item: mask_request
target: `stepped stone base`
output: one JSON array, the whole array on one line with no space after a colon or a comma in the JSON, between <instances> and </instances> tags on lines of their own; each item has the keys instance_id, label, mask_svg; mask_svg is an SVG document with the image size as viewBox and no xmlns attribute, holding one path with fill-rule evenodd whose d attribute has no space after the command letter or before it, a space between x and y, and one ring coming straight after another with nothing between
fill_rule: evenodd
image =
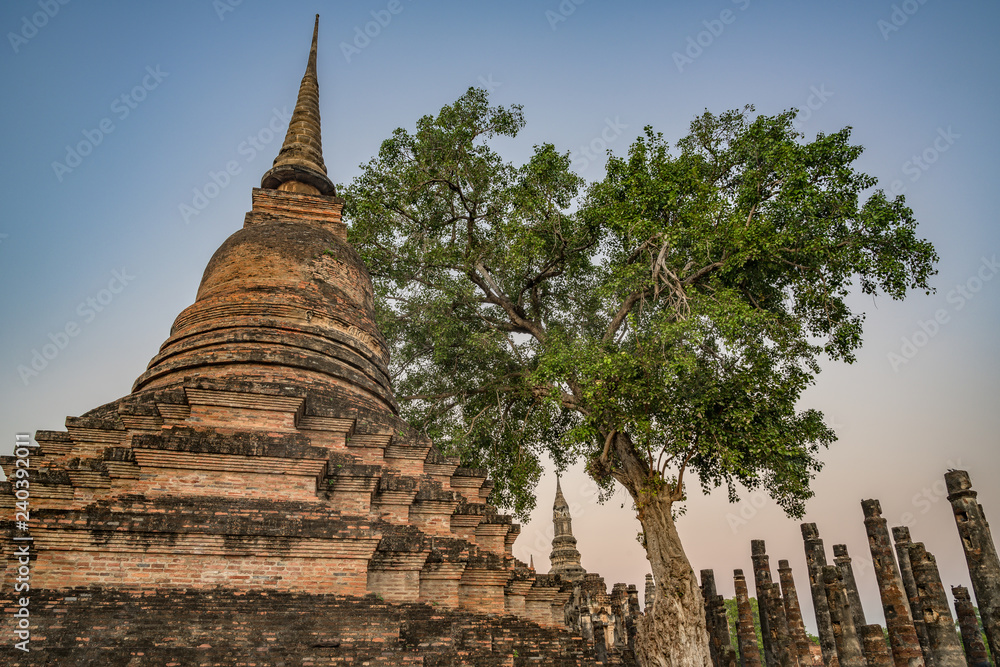
<instances>
[{"instance_id":1,"label":"stepped stone base","mask_svg":"<svg viewBox=\"0 0 1000 667\"><path fill-rule=\"evenodd\" d=\"M14 542L16 495L11 480L0 484L0 609L0 631L14 638L14 582L21 566L17 545L30 544L30 654L7 648L8 664L179 665L576 665L621 664L628 656L607 646L597 657L593 634L567 625L565 610L573 585L557 576L537 575L510 553L520 527L486 502L492 486L483 472L444 456L391 413L365 410L335 391L318 392L278 384L196 380L167 390L144 390L68 420L66 432L38 431L27 476L31 491L30 543ZM15 457L0 457L7 476L15 475Z\"/></svg>"},{"instance_id":2,"label":"stepped stone base","mask_svg":"<svg viewBox=\"0 0 1000 667\"><path fill-rule=\"evenodd\" d=\"M170 589L135 591L91 587L60 591L32 591L32 620L36 625L28 653L5 650L10 667L32 667L46 665L100 665L104 667L143 665L175 665L179 667L242 665L259 667L313 665L367 665L373 667L419 665L427 667L548 665L566 667L596 664L592 645L564 630L545 628L513 616L489 616L445 610L429 604L391 604L371 595L360 597L216 589L199 591ZM9 624L14 609L4 609L4 635L11 636Z\"/></svg>"}]
</instances>

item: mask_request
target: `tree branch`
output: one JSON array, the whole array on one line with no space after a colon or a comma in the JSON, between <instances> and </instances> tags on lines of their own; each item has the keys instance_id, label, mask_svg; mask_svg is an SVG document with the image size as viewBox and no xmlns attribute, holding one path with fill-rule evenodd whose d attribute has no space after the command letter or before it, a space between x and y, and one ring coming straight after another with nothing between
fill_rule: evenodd
<instances>
[{"instance_id":1,"label":"tree branch","mask_svg":"<svg viewBox=\"0 0 1000 667\"><path fill-rule=\"evenodd\" d=\"M543 329L537 323L526 318L515 306L495 282L488 270L480 261L476 261L474 265L475 271L468 271L467 275L473 282L483 290L492 303L501 307L516 326L522 327L541 343L545 343L546 335Z\"/></svg>"},{"instance_id":2,"label":"tree branch","mask_svg":"<svg viewBox=\"0 0 1000 667\"><path fill-rule=\"evenodd\" d=\"M694 283L712 271L723 266L727 255L724 255L723 260L718 261L705 266L681 282L682 285L686 286Z\"/></svg>"},{"instance_id":3,"label":"tree branch","mask_svg":"<svg viewBox=\"0 0 1000 667\"><path fill-rule=\"evenodd\" d=\"M627 297L612 320L609 324L602 338L602 342L606 342L614 336L635 304L641 299L649 295L649 289L638 292L634 292Z\"/></svg>"},{"instance_id":4,"label":"tree branch","mask_svg":"<svg viewBox=\"0 0 1000 667\"><path fill-rule=\"evenodd\" d=\"M692 447L681 464L679 470L676 484L670 496L671 502L676 502L682 500L684 495L683 490L683 477L688 463L696 451L696 448Z\"/></svg>"}]
</instances>

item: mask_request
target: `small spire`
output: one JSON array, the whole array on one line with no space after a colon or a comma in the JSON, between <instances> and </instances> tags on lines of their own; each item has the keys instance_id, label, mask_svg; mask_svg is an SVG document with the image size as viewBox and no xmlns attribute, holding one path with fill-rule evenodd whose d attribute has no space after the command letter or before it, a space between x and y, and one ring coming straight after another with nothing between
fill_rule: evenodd
<instances>
[{"instance_id":1,"label":"small spire","mask_svg":"<svg viewBox=\"0 0 1000 667\"><path fill-rule=\"evenodd\" d=\"M534 571L535 567L533 561L533 555L532 553L529 557L530 563L529 561L529 566L530 570Z\"/></svg>"},{"instance_id":2,"label":"small spire","mask_svg":"<svg viewBox=\"0 0 1000 667\"><path fill-rule=\"evenodd\" d=\"M568 506L562 491L560 481L560 477L557 473L557 484L554 505L554 507L559 507Z\"/></svg>"},{"instance_id":3,"label":"small spire","mask_svg":"<svg viewBox=\"0 0 1000 667\"><path fill-rule=\"evenodd\" d=\"M310 194L335 195L334 185L328 176L322 155L318 81L316 70L319 15L317 13L307 67L301 82L297 100L283 145L271 169L262 177L261 188L286 190Z\"/></svg>"},{"instance_id":4,"label":"small spire","mask_svg":"<svg viewBox=\"0 0 1000 667\"><path fill-rule=\"evenodd\" d=\"M576 546L577 541L572 532L572 521L568 504L562 492L560 477L557 473L557 482L555 498L553 508L553 527L552 550L550 554L550 574L560 574L565 580L574 581L581 579L586 572L581 565L581 556Z\"/></svg>"}]
</instances>

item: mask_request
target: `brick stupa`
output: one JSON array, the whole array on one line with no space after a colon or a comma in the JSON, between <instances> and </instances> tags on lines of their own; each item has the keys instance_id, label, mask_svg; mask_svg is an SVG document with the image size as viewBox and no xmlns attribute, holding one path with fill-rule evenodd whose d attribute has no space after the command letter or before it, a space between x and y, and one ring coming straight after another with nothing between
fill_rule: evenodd
<instances>
[{"instance_id":1,"label":"brick stupa","mask_svg":"<svg viewBox=\"0 0 1000 667\"><path fill-rule=\"evenodd\" d=\"M559 478L557 478L556 494L553 507L553 531L552 550L550 554L550 574L559 574L564 580L577 581L583 578L586 573L581 564L581 555L576 546L577 542L572 532L572 519L569 505L564 496Z\"/></svg>"},{"instance_id":2,"label":"brick stupa","mask_svg":"<svg viewBox=\"0 0 1000 667\"><path fill-rule=\"evenodd\" d=\"M253 197L244 225L215 252L204 273L195 302L178 316L167 340L127 396L66 421L66 431L37 431L29 475L31 518L27 533L13 523L15 496L10 481L0 488L4 509L3 664L10 665L460 665L582 665L619 662L567 628L564 610L573 586L556 576L538 575L511 555L520 527L487 503L492 486L483 471L462 467L399 418L388 372L388 345L375 324L372 282L341 221L342 199L336 196L321 154L316 33L284 145ZM30 652L12 649L17 595L11 593L18 568L14 537L30 537ZM0 461L9 477L15 470L12 456Z\"/></svg>"}]
</instances>

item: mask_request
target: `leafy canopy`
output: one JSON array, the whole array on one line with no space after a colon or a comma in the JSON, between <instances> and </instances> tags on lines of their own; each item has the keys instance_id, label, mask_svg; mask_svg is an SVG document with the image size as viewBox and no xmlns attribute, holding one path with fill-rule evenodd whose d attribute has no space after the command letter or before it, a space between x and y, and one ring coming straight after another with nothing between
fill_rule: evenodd
<instances>
[{"instance_id":1,"label":"leafy canopy","mask_svg":"<svg viewBox=\"0 0 1000 667\"><path fill-rule=\"evenodd\" d=\"M370 269L377 293L379 323L392 348L392 373L405 418L447 450L488 469L496 482L493 501L524 517L534 504L533 489L546 454L561 468L582 457L605 489L618 479L640 505L649 494L682 500L684 471L694 469L705 492L724 484L735 501L737 484L766 490L791 515L801 515L811 479L820 468L817 452L836 438L817 410L797 411L796 402L819 371L820 356L851 362L862 341L863 316L846 305L851 290L899 299L912 289L927 290L937 256L931 244L915 235L916 222L901 196L891 200L852 165L863 149L849 143L850 128L806 142L793 128L794 110L773 116L754 116L753 108L699 116L675 149L649 127L623 158L609 157L606 178L587 187L569 168L569 155L543 143L522 166L505 162L491 145L500 137L514 137L525 124L521 107L490 107L486 91L471 89L452 105L418 120L414 134L398 128L345 191L352 240Z\"/></svg>"}]
</instances>

